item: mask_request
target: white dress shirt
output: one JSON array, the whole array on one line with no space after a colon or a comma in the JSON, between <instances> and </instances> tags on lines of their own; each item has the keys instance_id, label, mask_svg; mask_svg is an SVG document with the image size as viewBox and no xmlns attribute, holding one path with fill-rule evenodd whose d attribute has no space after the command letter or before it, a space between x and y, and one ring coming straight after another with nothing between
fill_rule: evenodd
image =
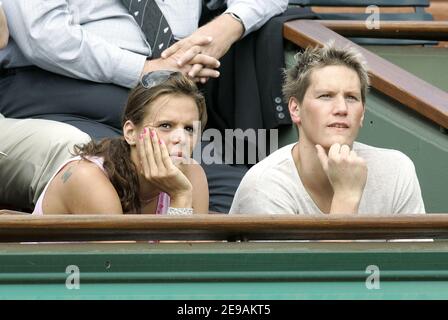
<instances>
[{"instance_id":1,"label":"white dress shirt","mask_svg":"<svg viewBox=\"0 0 448 320\"><path fill-rule=\"evenodd\" d=\"M137 84L144 66L145 61L151 54L151 49L138 25L119 0L3 0L3 5L7 18L12 39L6 48L0 51L0 68L10 68L34 65L46 70L70 77L105 83L111 83L130 88ZM202 0L156 0L172 29L174 36L178 39L186 37L197 29L202 7ZM228 12L233 12L242 19L247 34L257 29L273 16L282 13L287 8L288 0L227 0Z\"/></svg>"}]
</instances>

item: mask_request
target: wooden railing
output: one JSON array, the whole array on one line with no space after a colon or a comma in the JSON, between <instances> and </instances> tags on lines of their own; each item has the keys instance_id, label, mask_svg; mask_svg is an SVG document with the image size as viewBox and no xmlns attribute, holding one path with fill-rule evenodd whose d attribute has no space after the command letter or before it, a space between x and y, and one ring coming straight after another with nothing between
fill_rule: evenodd
<instances>
[{"instance_id":1,"label":"wooden railing","mask_svg":"<svg viewBox=\"0 0 448 320\"><path fill-rule=\"evenodd\" d=\"M432 85L390 62L359 46L328 28L320 22L312 20L298 20L285 23L284 28L284 37L301 47L321 45L333 41L337 47L343 48L349 46L354 47L363 54L368 64L371 77L371 83L374 88L396 100L436 123L443 128L448 128L448 93Z\"/></svg>"},{"instance_id":2,"label":"wooden railing","mask_svg":"<svg viewBox=\"0 0 448 320\"><path fill-rule=\"evenodd\" d=\"M316 20L326 27L346 37L361 37L384 38L406 39L429 40L448 40L448 21L381 21L379 29L368 29L367 25L365 21L341 20Z\"/></svg>"},{"instance_id":3,"label":"wooden railing","mask_svg":"<svg viewBox=\"0 0 448 320\"><path fill-rule=\"evenodd\" d=\"M78 241L146 240L308 240L344 240L367 239L419 239L423 238L442 239L448 238L448 214L405 215L385 216L317 216L283 215L205 215L183 216L135 215L57 215L37 216L9 214L3 210L0 214L0 242L19 242L40 241L45 242Z\"/></svg>"}]
</instances>

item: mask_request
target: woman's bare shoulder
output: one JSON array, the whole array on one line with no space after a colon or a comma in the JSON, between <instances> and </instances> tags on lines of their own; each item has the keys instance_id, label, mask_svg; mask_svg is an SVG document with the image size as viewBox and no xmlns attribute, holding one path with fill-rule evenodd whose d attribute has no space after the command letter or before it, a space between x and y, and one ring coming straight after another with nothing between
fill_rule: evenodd
<instances>
[{"instance_id":1,"label":"woman's bare shoulder","mask_svg":"<svg viewBox=\"0 0 448 320\"><path fill-rule=\"evenodd\" d=\"M70 163L61 170L55 178L55 182L59 187L60 191L60 195L63 199L65 204L72 213L116 213L121 210L121 206L118 194L104 171L97 165L87 160L77 160Z\"/></svg>"}]
</instances>

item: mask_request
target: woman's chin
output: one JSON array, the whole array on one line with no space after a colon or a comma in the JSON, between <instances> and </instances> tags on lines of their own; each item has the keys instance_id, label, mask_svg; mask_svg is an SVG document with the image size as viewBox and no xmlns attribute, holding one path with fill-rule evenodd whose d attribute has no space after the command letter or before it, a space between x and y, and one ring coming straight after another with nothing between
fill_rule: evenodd
<instances>
[{"instance_id":1,"label":"woman's chin","mask_svg":"<svg viewBox=\"0 0 448 320\"><path fill-rule=\"evenodd\" d=\"M192 158L186 157L174 156L170 156L170 157L172 161L176 166L188 164L192 164L194 163Z\"/></svg>"}]
</instances>

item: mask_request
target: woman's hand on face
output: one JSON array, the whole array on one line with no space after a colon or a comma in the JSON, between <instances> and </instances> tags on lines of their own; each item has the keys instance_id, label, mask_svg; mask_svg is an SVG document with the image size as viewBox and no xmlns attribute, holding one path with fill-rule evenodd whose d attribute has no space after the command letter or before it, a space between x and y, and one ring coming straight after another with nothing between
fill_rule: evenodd
<instances>
[{"instance_id":1,"label":"woman's hand on face","mask_svg":"<svg viewBox=\"0 0 448 320\"><path fill-rule=\"evenodd\" d=\"M170 195L171 198L191 198L193 186L181 170L175 166L170 156L166 145L163 140L159 139L156 130L145 128L140 136L139 143L137 144L138 152L140 159L142 173L147 181L153 186Z\"/></svg>"}]
</instances>

